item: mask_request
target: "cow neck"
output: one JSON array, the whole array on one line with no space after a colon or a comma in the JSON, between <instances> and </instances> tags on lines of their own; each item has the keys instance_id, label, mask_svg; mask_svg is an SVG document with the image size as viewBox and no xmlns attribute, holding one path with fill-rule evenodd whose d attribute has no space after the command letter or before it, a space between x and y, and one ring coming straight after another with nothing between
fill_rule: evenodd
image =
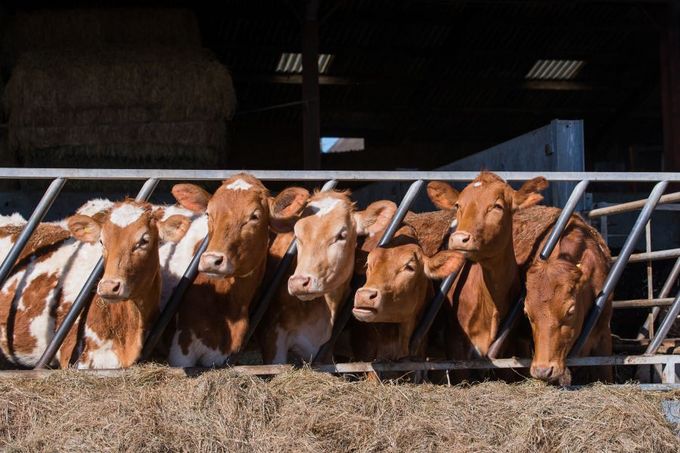
<instances>
[{"instance_id":1,"label":"cow neck","mask_svg":"<svg viewBox=\"0 0 680 453\"><path fill-rule=\"evenodd\" d=\"M329 292L324 294L324 299L330 313L330 317L331 325L334 325L339 311L347 299L350 289L351 278L344 282L335 289Z\"/></svg>"},{"instance_id":2,"label":"cow neck","mask_svg":"<svg viewBox=\"0 0 680 453\"><path fill-rule=\"evenodd\" d=\"M88 312L86 325L99 337L101 341L111 340L113 344L113 349L118 357L121 367L127 367L133 365L137 360L143 346L143 340L147 332L152 326L160 313L161 278L159 269L153 277L145 292L137 297L113 303L107 303L96 296Z\"/></svg>"},{"instance_id":3,"label":"cow neck","mask_svg":"<svg viewBox=\"0 0 680 453\"><path fill-rule=\"evenodd\" d=\"M500 325L506 317L519 294L520 288L519 273L512 243L504 248L501 253L473 264L471 271L476 267L479 279L467 279L479 287L475 297L471 299L465 308L472 313L471 322L463 326L467 333L476 332L471 341L480 355L485 356L491 344L495 339Z\"/></svg>"}]
</instances>

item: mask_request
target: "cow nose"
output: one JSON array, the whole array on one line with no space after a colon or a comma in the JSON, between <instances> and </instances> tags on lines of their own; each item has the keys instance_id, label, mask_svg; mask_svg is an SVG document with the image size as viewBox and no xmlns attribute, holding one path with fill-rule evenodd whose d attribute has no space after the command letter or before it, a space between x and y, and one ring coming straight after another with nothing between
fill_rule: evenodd
<instances>
[{"instance_id":1,"label":"cow nose","mask_svg":"<svg viewBox=\"0 0 680 453\"><path fill-rule=\"evenodd\" d=\"M554 366L532 366L530 371L532 376L537 379L544 380L544 381L553 378Z\"/></svg>"},{"instance_id":2,"label":"cow nose","mask_svg":"<svg viewBox=\"0 0 680 453\"><path fill-rule=\"evenodd\" d=\"M378 290L371 288L360 288L355 294L355 306L359 307L364 306L371 307L375 307L380 301L380 293Z\"/></svg>"},{"instance_id":3,"label":"cow nose","mask_svg":"<svg viewBox=\"0 0 680 453\"><path fill-rule=\"evenodd\" d=\"M294 275L289 278L288 285L291 293L303 293L309 291L311 284L311 277L306 275Z\"/></svg>"},{"instance_id":4,"label":"cow nose","mask_svg":"<svg viewBox=\"0 0 680 453\"><path fill-rule=\"evenodd\" d=\"M466 249L472 245L472 237L470 233L465 231L458 231L451 234L449 241L449 249L455 249L459 248Z\"/></svg>"},{"instance_id":5,"label":"cow nose","mask_svg":"<svg viewBox=\"0 0 680 453\"><path fill-rule=\"evenodd\" d=\"M224 253L216 252L206 252L201 255L199 263L199 271L202 272L217 274L227 276L233 273L233 267Z\"/></svg>"},{"instance_id":6,"label":"cow nose","mask_svg":"<svg viewBox=\"0 0 680 453\"><path fill-rule=\"evenodd\" d=\"M99 283L97 289L97 294L101 297L109 299L119 299L127 297L127 290L126 286L122 280L118 279L102 279Z\"/></svg>"}]
</instances>

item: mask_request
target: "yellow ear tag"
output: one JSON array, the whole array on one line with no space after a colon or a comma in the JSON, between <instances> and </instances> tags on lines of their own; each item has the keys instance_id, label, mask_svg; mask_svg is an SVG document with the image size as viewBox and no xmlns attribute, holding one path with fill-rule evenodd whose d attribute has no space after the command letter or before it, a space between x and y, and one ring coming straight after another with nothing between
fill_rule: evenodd
<instances>
[{"instance_id":1,"label":"yellow ear tag","mask_svg":"<svg viewBox=\"0 0 680 453\"><path fill-rule=\"evenodd\" d=\"M582 265L582 263L579 263L575 266L579 269L581 269Z\"/></svg>"}]
</instances>

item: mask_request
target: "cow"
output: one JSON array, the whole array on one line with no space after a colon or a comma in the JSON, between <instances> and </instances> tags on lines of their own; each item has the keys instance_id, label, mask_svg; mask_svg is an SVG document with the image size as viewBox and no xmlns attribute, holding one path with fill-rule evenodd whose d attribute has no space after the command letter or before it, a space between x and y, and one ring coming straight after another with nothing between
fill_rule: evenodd
<instances>
[{"instance_id":1,"label":"cow","mask_svg":"<svg viewBox=\"0 0 680 453\"><path fill-rule=\"evenodd\" d=\"M352 331L353 349L358 360L364 361L381 360L397 360L410 357L409 342L428 302L434 293L431 279L442 279L461 266L464 259L458 252L442 251L430 257L424 251L416 230L407 223L396 234L386 247L375 248L368 254L366 269L367 280L364 286L355 292L353 312L354 317L363 323L370 323ZM415 357L424 358L427 343L423 341L418 345ZM444 218L442 223L447 228L451 220Z\"/></svg>"},{"instance_id":2,"label":"cow","mask_svg":"<svg viewBox=\"0 0 680 453\"><path fill-rule=\"evenodd\" d=\"M294 272L279 289L258 330L258 340L262 349L263 363L287 363L290 354L294 360L311 362L325 343L329 340L339 311L349 296L350 284L354 272L355 254L359 237L373 240L388 224L396 210L396 205L390 201L376 201L362 211L356 211L347 191L315 192L308 200L299 220L294 224L294 238L297 245L297 260ZM293 237L290 233L276 238L270 251L273 264L280 260ZM323 357L324 362L331 357Z\"/></svg>"},{"instance_id":3,"label":"cow","mask_svg":"<svg viewBox=\"0 0 680 453\"><path fill-rule=\"evenodd\" d=\"M455 209L457 230L449 238L448 248L459 252L470 261L461 272L448 295L451 307L449 354L452 358L463 359L486 357L490 347L497 335L501 323L507 316L521 294L520 268L517 263L513 241L513 214L536 204L543 199L539 192L547 187L547 181L541 176L525 182L519 190L514 190L502 179L490 172L482 172L459 194L447 184L442 182L432 182L428 184L428 194L435 205L441 209ZM512 339L507 341L500 353L529 354L530 334L518 326Z\"/></svg>"},{"instance_id":4,"label":"cow","mask_svg":"<svg viewBox=\"0 0 680 453\"><path fill-rule=\"evenodd\" d=\"M533 334L534 353L530 371L532 377L564 386L571 385L572 376L565 363L567 356L579 335L596 297L601 292L610 267L611 256L607 246L599 233L577 215L572 216L555 248L546 262L538 257L530 266L526 278L525 312L530 322ZM611 295L607 300L594 329L580 352L580 356L597 355L612 355L612 343L610 324L612 309ZM609 382L613 379L611 366L590 367L590 378Z\"/></svg>"},{"instance_id":5,"label":"cow","mask_svg":"<svg viewBox=\"0 0 680 453\"><path fill-rule=\"evenodd\" d=\"M0 292L0 347L8 360L19 366L30 367L34 366L73 303L102 252L102 246L96 237L95 231L100 231L114 206L114 202L99 199L90 201L78 209L76 216L57 222L40 224L14 267L13 271ZM174 210L175 217L171 219L168 214L174 207L153 207L155 227L161 239L178 240L183 236L175 230L179 224L191 223L189 219L177 223L177 211ZM60 363L65 366L71 361L73 349L78 340L71 338L71 349L62 347L58 359L49 364L55 366ZM79 366L108 366L116 363L107 363L80 361Z\"/></svg>"},{"instance_id":6,"label":"cow","mask_svg":"<svg viewBox=\"0 0 680 453\"><path fill-rule=\"evenodd\" d=\"M199 262L199 274L185 295L179 309L172 337L168 361L171 366L221 366L230 362L235 354L241 351L248 330L250 306L263 280L268 252L270 231L287 230L296 221L310 193L305 189L290 186L273 198L261 182L250 174L237 174L223 182L212 196L200 187L190 184L177 185L173 189L173 193L183 207L192 211L206 213L209 243Z\"/></svg>"}]
</instances>

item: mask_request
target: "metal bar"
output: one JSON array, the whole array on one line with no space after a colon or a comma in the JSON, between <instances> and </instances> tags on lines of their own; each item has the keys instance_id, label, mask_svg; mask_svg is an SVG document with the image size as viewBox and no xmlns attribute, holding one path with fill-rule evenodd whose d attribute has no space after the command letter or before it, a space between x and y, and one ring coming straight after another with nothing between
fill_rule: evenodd
<instances>
[{"instance_id":1,"label":"metal bar","mask_svg":"<svg viewBox=\"0 0 680 453\"><path fill-rule=\"evenodd\" d=\"M458 269L447 276L441 283L434 297L428 306L416 329L412 334L409 345L409 350L411 355L415 355L423 339L424 339L432 325L448 293L465 263L464 261Z\"/></svg>"},{"instance_id":2,"label":"metal bar","mask_svg":"<svg viewBox=\"0 0 680 453\"><path fill-rule=\"evenodd\" d=\"M498 356L504 343L509 336L510 332L516 323L517 320L524 310L524 305L525 295L523 292L518 301L513 307L511 311L502 324L497 334L496 340L492 343L487 352L487 356L491 359L496 359Z\"/></svg>"},{"instance_id":3,"label":"metal bar","mask_svg":"<svg viewBox=\"0 0 680 453\"><path fill-rule=\"evenodd\" d=\"M680 257L680 248L675 248L677 249L672 249L656 251L645 253L632 254L629 258L628 262L633 263L647 261L652 261L668 259ZM615 262L619 257L612 257L612 262Z\"/></svg>"},{"instance_id":4,"label":"metal bar","mask_svg":"<svg viewBox=\"0 0 680 453\"><path fill-rule=\"evenodd\" d=\"M646 264L647 280L647 296L650 300L654 298L653 291L653 275L652 260L647 260ZM651 220L646 223L645 230L645 250L648 254L652 253L651 223Z\"/></svg>"},{"instance_id":5,"label":"metal bar","mask_svg":"<svg viewBox=\"0 0 680 453\"><path fill-rule=\"evenodd\" d=\"M599 318L609 297L612 293L630 257L641 232L645 225L649 220L656 205L659 199L668 185L668 181L661 181L655 185L645 205L641 211L621 250L619 257L613 265L603 285L602 292L598 295L590 312L584 324L581 332L570 353L570 357L578 356Z\"/></svg>"},{"instance_id":6,"label":"metal bar","mask_svg":"<svg viewBox=\"0 0 680 453\"><path fill-rule=\"evenodd\" d=\"M478 171L331 171L322 170L316 171L295 170L178 170L156 169L89 169L67 168L16 168L0 167L0 179L52 179L62 177L67 179L86 180L108 179L113 180L144 180L151 178L162 180L203 181L221 181L238 173L245 171L264 181L322 181L332 179L340 181L412 181L420 179L425 180L470 181L479 175ZM680 182L680 172L671 173L645 172L540 172L550 181L579 182L586 179L592 182L657 182L661 179L671 182ZM525 181L536 176L536 171L516 172L499 171L495 173L507 181Z\"/></svg>"},{"instance_id":7,"label":"metal bar","mask_svg":"<svg viewBox=\"0 0 680 453\"><path fill-rule=\"evenodd\" d=\"M665 298L649 299L633 299L629 300L613 301L613 308L616 309L641 308L649 308L654 307L669 306L673 302L674 298Z\"/></svg>"},{"instance_id":8,"label":"metal bar","mask_svg":"<svg viewBox=\"0 0 680 453\"><path fill-rule=\"evenodd\" d=\"M413 201L424 185L424 180L416 180L410 186L403 198L398 208L381 238L378 247L384 247L391 241L393 237L407 213ZM319 350L313 359L312 363L317 362L321 358L329 355L337 340L351 316L353 305L352 299L354 292L351 291L349 297L342 306L333 325L331 337ZM352 281L355 285L358 281L353 277Z\"/></svg>"},{"instance_id":9,"label":"metal bar","mask_svg":"<svg viewBox=\"0 0 680 453\"><path fill-rule=\"evenodd\" d=\"M40 369L49 366L62 344L66 336L81 313L86 304L92 299L92 290L102 275L104 268L103 258L100 257L97 263L93 269L66 316L35 366L35 369ZM136 197L136 201L147 201L160 180L151 178L146 181Z\"/></svg>"},{"instance_id":10,"label":"metal bar","mask_svg":"<svg viewBox=\"0 0 680 453\"><path fill-rule=\"evenodd\" d=\"M577 184L574 188L570 196L561 212L559 217L551 232L545 245L540 254L540 258L543 260L547 260L560 238L569 221L571 216L582 197L590 181L586 179Z\"/></svg>"},{"instance_id":11,"label":"metal bar","mask_svg":"<svg viewBox=\"0 0 680 453\"><path fill-rule=\"evenodd\" d=\"M589 219L595 218L607 215L626 213L640 209L644 206L646 200L639 200L635 201L603 207L591 210L588 214ZM680 192L676 192L674 193L668 194L661 197L658 204L664 204L680 202Z\"/></svg>"},{"instance_id":12,"label":"metal bar","mask_svg":"<svg viewBox=\"0 0 680 453\"><path fill-rule=\"evenodd\" d=\"M405 361L401 362L359 362L332 364L310 365L310 369L320 372L333 373L355 373L377 371L426 371L447 370L529 368L531 363L531 358L508 358L491 360L487 359L460 361L420 362ZM648 356L627 356L623 355L615 356L598 356L571 358L566 360L566 366L629 366L662 364L667 365L680 363L680 356L660 354ZM288 363L280 365L252 365L232 366L225 368L236 373L250 375L276 375L292 371L296 368ZM27 379L48 377L60 371L41 369L39 370L6 370L0 371L0 379ZM136 372L132 369L86 369L77 371L80 375L96 377L121 377ZM214 368L193 367L187 368L168 368L162 369L164 374L170 376L195 376L214 370Z\"/></svg>"},{"instance_id":13,"label":"metal bar","mask_svg":"<svg viewBox=\"0 0 680 453\"><path fill-rule=\"evenodd\" d=\"M24 227L9 252L0 266L0 287L4 284L12 269L17 259L20 255L34 231L42 220L65 184L67 179L59 177L53 180L50 184Z\"/></svg>"},{"instance_id":14,"label":"metal bar","mask_svg":"<svg viewBox=\"0 0 680 453\"><path fill-rule=\"evenodd\" d=\"M269 283L265 292L259 301L255 304L255 308L251 316L248 331L243 345L247 345L251 339L260 322L267 310L271 301L276 294L282 281L289 269L297 253L296 241L293 239L277 267L274 275ZM321 190L323 192L332 190L337 186L338 180L330 180L324 184Z\"/></svg>"},{"instance_id":15,"label":"metal bar","mask_svg":"<svg viewBox=\"0 0 680 453\"><path fill-rule=\"evenodd\" d=\"M177 311L187 289L191 286L197 275L201 255L206 251L209 241L208 235L201 242L197 251L183 275L173 290L172 294L155 324L146 339L140 356L140 360L147 360L162 337L165 330Z\"/></svg>"},{"instance_id":16,"label":"metal bar","mask_svg":"<svg viewBox=\"0 0 680 453\"><path fill-rule=\"evenodd\" d=\"M410 186L403 198L388 227L383 234L377 247L384 247L389 243L400 226L412 203L415 198L421 190L424 184L424 180L415 180Z\"/></svg>"},{"instance_id":17,"label":"metal bar","mask_svg":"<svg viewBox=\"0 0 680 453\"><path fill-rule=\"evenodd\" d=\"M656 334L646 350L645 355L655 354L657 350L667 335L671 327L675 322L680 312L680 291L679 291L669 310L662 321Z\"/></svg>"},{"instance_id":18,"label":"metal bar","mask_svg":"<svg viewBox=\"0 0 680 453\"><path fill-rule=\"evenodd\" d=\"M680 275L680 256L676 261L663 286L659 294L659 299L665 298L669 295L672 288ZM660 308L654 306L645 323L642 327L638 335L638 339L642 338L653 337L649 334L653 329L653 325L660 311Z\"/></svg>"}]
</instances>

